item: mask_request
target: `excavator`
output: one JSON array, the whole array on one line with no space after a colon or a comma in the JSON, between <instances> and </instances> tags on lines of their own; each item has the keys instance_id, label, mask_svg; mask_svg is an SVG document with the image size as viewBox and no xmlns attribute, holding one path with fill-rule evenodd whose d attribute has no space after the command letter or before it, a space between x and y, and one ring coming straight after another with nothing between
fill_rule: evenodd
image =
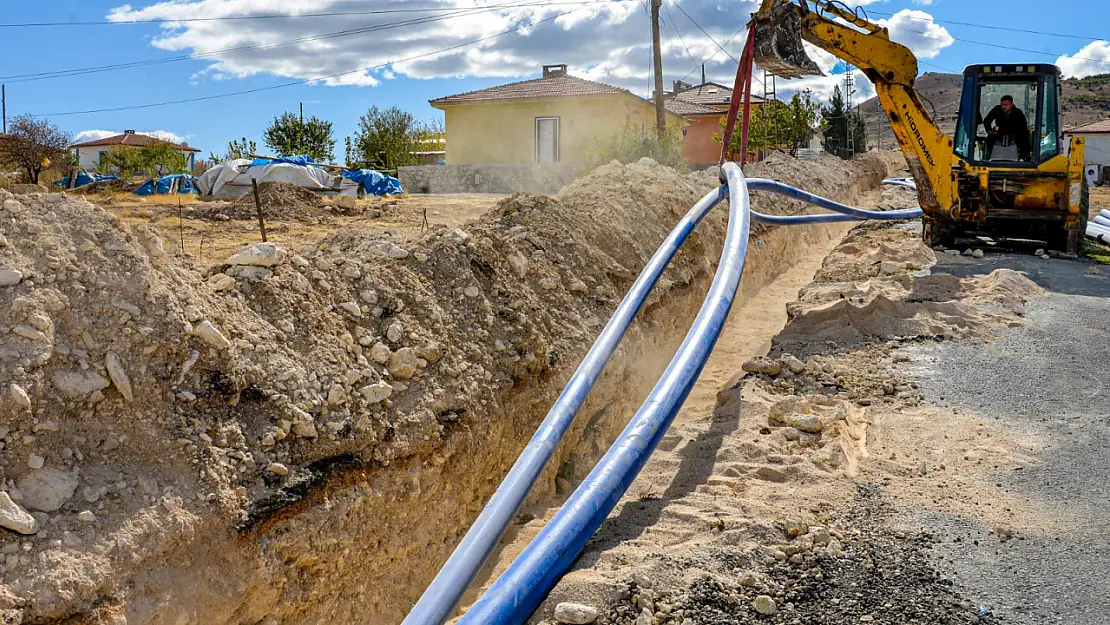
<instances>
[{"instance_id":1,"label":"excavator","mask_svg":"<svg viewBox=\"0 0 1110 625\"><path fill-rule=\"evenodd\" d=\"M826 0L763 0L751 23L754 63L784 79L823 74L805 50L804 41L858 67L870 80L914 178L923 217L923 238L927 245L952 247L957 237L978 236L1045 241L1049 249L1074 257L1086 229L1089 202L1084 166L1083 138L1073 136L1066 154L1062 149L1060 69L1044 63L970 65L965 69L954 138L946 136L929 115L914 87L918 69L917 59L908 48L891 40L888 29L869 20L862 8L852 9L838 2ZM1012 136L984 127L983 120L1006 97L1026 115L1028 136Z\"/></svg>"}]
</instances>

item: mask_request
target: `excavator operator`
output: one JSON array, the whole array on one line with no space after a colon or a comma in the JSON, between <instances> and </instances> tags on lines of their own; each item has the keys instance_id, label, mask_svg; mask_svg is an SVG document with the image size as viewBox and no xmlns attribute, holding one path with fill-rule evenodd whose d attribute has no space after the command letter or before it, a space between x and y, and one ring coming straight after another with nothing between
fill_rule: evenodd
<instances>
[{"instance_id":1,"label":"excavator operator","mask_svg":"<svg viewBox=\"0 0 1110 625\"><path fill-rule=\"evenodd\" d=\"M987 160L991 160L995 144L1000 142L1004 145L1011 145L1016 143L1020 160L1025 161L1031 160L1030 134L1027 119L1022 110L1014 105L1012 96L1004 95L1000 100L1000 104L994 107L982 121L987 133L987 144L986 148Z\"/></svg>"}]
</instances>

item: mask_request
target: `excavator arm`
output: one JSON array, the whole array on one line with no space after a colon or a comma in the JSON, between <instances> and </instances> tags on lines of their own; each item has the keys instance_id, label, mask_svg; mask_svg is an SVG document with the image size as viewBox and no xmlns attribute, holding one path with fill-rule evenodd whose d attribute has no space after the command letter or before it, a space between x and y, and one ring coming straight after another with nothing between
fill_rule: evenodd
<instances>
[{"instance_id":1,"label":"excavator arm","mask_svg":"<svg viewBox=\"0 0 1110 625\"><path fill-rule=\"evenodd\" d=\"M928 227L932 216L955 216L959 210L958 189L953 168L955 164L951 139L940 130L926 111L914 88L918 68L917 59L908 48L891 40L887 29L836 3L823 0L763 0L761 7L753 16L754 62L765 70L786 78L823 74L805 52L803 40L859 68L874 85L883 110L913 174Z\"/></svg>"}]
</instances>

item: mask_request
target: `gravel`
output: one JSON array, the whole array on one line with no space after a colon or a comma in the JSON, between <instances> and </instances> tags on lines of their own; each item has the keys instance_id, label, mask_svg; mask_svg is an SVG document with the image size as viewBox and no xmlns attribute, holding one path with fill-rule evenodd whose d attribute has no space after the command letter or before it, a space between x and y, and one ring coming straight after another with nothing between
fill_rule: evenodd
<instances>
[{"instance_id":1,"label":"gravel","mask_svg":"<svg viewBox=\"0 0 1110 625\"><path fill-rule=\"evenodd\" d=\"M1110 317L1106 298L1110 296L1110 274L1084 261L1043 260L1020 254L996 254L979 261L946 258L933 270L965 275L988 272L999 265L1021 270L1052 293L1027 305L1028 326L1005 333L985 347L961 341L930 344L910 348L913 364L905 367L908 376L918 382L927 402L968 410L1003 427L1040 437L1047 442L1036 462L998 478L999 486L1016 498L1027 500L1047 514L1073 520L1061 534L1015 529L1020 540L984 539L993 529L965 519L933 514L923 516L926 525L940 537L937 552L971 598L993 609L1014 625L1065 623L1072 625L1105 625L1110 608L1110 516L1105 512L1110 501L1110 472L1105 461L1110 435L1104 390L1106 385L1105 355L1110 351Z\"/></svg>"}]
</instances>

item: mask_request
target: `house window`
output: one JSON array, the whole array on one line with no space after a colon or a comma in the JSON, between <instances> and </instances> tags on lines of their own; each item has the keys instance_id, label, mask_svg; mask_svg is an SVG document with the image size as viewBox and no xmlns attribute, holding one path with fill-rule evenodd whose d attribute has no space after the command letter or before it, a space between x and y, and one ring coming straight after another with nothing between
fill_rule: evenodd
<instances>
[{"instance_id":1,"label":"house window","mask_svg":"<svg viewBox=\"0 0 1110 625\"><path fill-rule=\"evenodd\" d=\"M560 148L559 117L537 117L535 121L535 143L536 163L554 163L560 161Z\"/></svg>"},{"instance_id":2,"label":"house window","mask_svg":"<svg viewBox=\"0 0 1110 625\"><path fill-rule=\"evenodd\" d=\"M103 150L98 152L98 165L102 165L103 163L103 156L109 152L105 150Z\"/></svg>"},{"instance_id":3,"label":"house window","mask_svg":"<svg viewBox=\"0 0 1110 625\"><path fill-rule=\"evenodd\" d=\"M681 132L682 136L687 136L687 129L685 128L683 128Z\"/></svg>"}]
</instances>

